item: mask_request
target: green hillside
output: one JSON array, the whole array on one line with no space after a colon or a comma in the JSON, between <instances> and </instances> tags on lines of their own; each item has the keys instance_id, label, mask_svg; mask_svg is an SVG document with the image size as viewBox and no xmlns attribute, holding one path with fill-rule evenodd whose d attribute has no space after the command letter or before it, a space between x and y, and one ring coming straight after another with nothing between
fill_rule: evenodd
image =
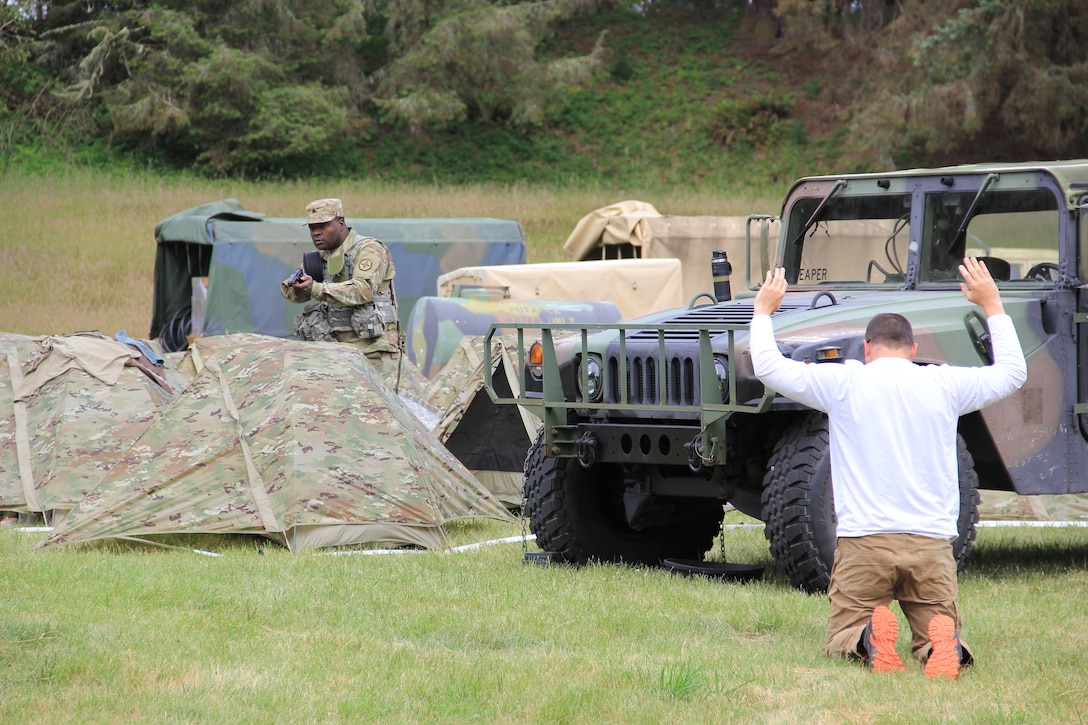
<instances>
[{"instance_id":1,"label":"green hillside","mask_svg":"<svg viewBox=\"0 0 1088 725\"><path fill-rule=\"evenodd\" d=\"M995 0L811 2L807 0L393 0L335 3L210 2L83 3L67 0L47 5L11 0L0 8L0 165L33 170L76 163L188 172L215 178L274 179L344 177L447 184L523 182L552 185L747 188L752 181L780 185L802 174L972 162L1075 158L1088 155L1088 5L1078 0Z\"/></svg>"},{"instance_id":2,"label":"green hillside","mask_svg":"<svg viewBox=\"0 0 1088 725\"><path fill-rule=\"evenodd\" d=\"M602 31L609 54L603 71L590 87L571 91L555 101L543 128L526 131L475 121L418 139L389 128L364 148L366 160L358 169L398 178L420 178L451 182L528 180L559 184L592 182L611 184L730 186L755 176L775 183L820 166L828 145L825 138L813 138L801 110L820 93L819 80L797 81L766 50L766 45L752 41L740 27L744 16L734 9L701 12L677 11L648 17L622 11L598 15L564 25L544 50L557 56L587 51Z\"/></svg>"},{"instance_id":3,"label":"green hillside","mask_svg":"<svg viewBox=\"0 0 1088 725\"><path fill-rule=\"evenodd\" d=\"M754 41L741 4L724 8L696 9L685 7L644 15L622 9L582 16L559 25L537 50L542 61L588 54L603 33L604 62L589 84L553 96L539 125L519 125L501 117L470 117L444 128L432 127L414 134L403 124L378 121L378 109L370 108L371 117L348 142L329 148L327 156L292 161L273 171L271 176L363 177L425 183L524 182L552 185L661 187L705 185L721 188L759 178L762 184L778 184L823 167L828 146L825 134L814 134L805 110L820 96L820 81L800 81L784 68L789 63L767 53L769 43ZM0 162L29 169L76 163L128 165L146 169L202 171L199 163L175 144L135 143L129 136L95 134L86 127L92 117L72 111L67 123L35 118L28 131L25 117L12 115L12 125L24 124L0 140ZM245 172L251 178L269 177L268 170ZM94 97L82 102L93 111Z\"/></svg>"}]
</instances>

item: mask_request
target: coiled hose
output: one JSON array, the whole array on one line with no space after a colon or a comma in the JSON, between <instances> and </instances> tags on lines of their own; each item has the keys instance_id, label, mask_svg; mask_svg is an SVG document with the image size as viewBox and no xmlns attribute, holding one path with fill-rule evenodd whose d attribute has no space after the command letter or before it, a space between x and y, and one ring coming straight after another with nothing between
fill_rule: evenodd
<instances>
[{"instance_id":1,"label":"coiled hose","mask_svg":"<svg viewBox=\"0 0 1088 725\"><path fill-rule=\"evenodd\" d=\"M188 335L191 330L191 307L187 306L176 311L160 332L160 342L164 352L176 352L188 350Z\"/></svg>"}]
</instances>

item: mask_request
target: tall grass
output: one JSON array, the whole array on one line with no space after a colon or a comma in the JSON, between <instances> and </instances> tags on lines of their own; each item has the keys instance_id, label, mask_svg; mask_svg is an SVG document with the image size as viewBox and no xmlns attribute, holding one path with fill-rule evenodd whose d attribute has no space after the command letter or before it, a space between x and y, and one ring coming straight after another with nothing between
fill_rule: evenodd
<instances>
[{"instance_id":1,"label":"tall grass","mask_svg":"<svg viewBox=\"0 0 1088 725\"><path fill-rule=\"evenodd\" d=\"M348 216L367 218L428 217L492 217L520 221L526 235L529 262L569 261L561 247L579 219L593 210L629 198L653 203L661 213L679 215L743 215L754 211L777 212L783 190L756 187L742 195L726 197L713 189L636 188L592 186L540 187L525 185L418 186L375 183L360 179L341 182L284 182L268 183L155 176L136 173L115 174L77 168L63 174L33 175L10 171L0 179L0 307L0 332L31 334L58 334L96 329L111 336L122 328L135 337L147 336L151 320L156 222L198 204L234 197L248 209L276 217L301 217L307 201L324 196L341 196Z\"/></svg>"},{"instance_id":2,"label":"tall grass","mask_svg":"<svg viewBox=\"0 0 1088 725\"><path fill-rule=\"evenodd\" d=\"M929 681L910 657L905 630L898 647L908 666L902 674L874 675L853 664L822 657L827 601L795 591L774 570L759 530L728 531L725 546L729 560L768 565L764 580L749 584L674 577L661 570L622 566L542 567L523 564L520 544L503 544L460 553L387 556L332 556L314 552L293 554L257 538L192 540L223 555L217 558L115 542L40 553L32 549L42 535L0 529L0 680L4 722L91 723L445 722L526 723L869 723L1077 723L1088 717L1088 614L1088 544L1084 530L982 530L969 570L961 579L962 605L978 664L956 681ZM514 535L516 526L487 523L454 528L460 542Z\"/></svg>"}]
</instances>

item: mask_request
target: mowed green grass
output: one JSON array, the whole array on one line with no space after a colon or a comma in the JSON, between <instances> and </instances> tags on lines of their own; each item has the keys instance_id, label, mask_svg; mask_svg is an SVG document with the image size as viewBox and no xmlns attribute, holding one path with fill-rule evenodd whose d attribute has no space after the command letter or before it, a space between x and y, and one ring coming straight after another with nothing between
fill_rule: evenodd
<instances>
[{"instance_id":1,"label":"mowed green grass","mask_svg":"<svg viewBox=\"0 0 1088 725\"><path fill-rule=\"evenodd\" d=\"M908 657L907 634L900 636L906 672L883 677L822 656L827 601L795 591L775 570L759 528L726 531L723 549L728 561L765 565L765 579L751 584L679 578L660 570L619 566L566 567L525 565L521 543L500 544L458 553L418 553L390 556L290 553L263 538L194 537L166 542L218 552L218 557L116 541L59 550L34 551L44 534L0 528L0 722L101 723L487 722L556 723L1075 723L1088 721L1088 529L982 529L960 590L968 637L979 663L957 682L928 680ZM561 245L579 218L598 207L629 198L652 202L662 213L731 215L778 211L777 192L748 197L682 190L382 187L365 184L267 184L107 175L77 170L63 177L0 178L0 330L40 335L87 329L145 335L150 321L155 221L197 204L231 196L270 216L299 216L307 200L339 194L353 216L489 216L519 220L527 232L530 261L564 261ZM452 527L455 545L520 535L521 527L487 523Z\"/></svg>"},{"instance_id":2,"label":"mowed green grass","mask_svg":"<svg viewBox=\"0 0 1088 725\"><path fill-rule=\"evenodd\" d=\"M826 601L794 590L775 572L759 529L726 531L726 558L769 567L762 581L746 584L678 577L657 569L604 565L578 568L524 564L521 543L505 543L457 553L419 553L382 556L291 553L259 538L190 537L181 544L218 551L219 557L119 542L34 552L42 534L0 529L0 670L4 722L94 723L463 722L506 723L1078 723L1088 716L1087 542L1084 529L983 529L970 569L962 578L962 605L979 663L956 681L930 681L910 658L905 624L899 647L907 671L883 676L822 656ZM455 526L452 534L458 544L519 535L518 527L493 523Z\"/></svg>"}]
</instances>

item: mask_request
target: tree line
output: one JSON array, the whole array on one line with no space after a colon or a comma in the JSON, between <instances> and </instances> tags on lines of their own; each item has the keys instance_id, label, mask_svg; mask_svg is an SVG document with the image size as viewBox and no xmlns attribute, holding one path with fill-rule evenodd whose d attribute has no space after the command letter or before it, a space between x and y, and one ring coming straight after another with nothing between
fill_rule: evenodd
<instances>
[{"instance_id":1,"label":"tree line","mask_svg":"<svg viewBox=\"0 0 1088 725\"><path fill-rule=\"evenodd\" d=\"M586 17L639 15L648 31L666 27L659 17L744 17L731 25L733 37L760 37L769 56L822 64L822 92L841 107L841 165L885 168L988 159L1015 160L1083 155L1088 134L1088 5L1080 0L683 0L243 0L39 1L7 0L0 9L0 130L0 150L51 138L74 143L91 139L122 151L213 174L312 174L336 154L390 137L423 139L432 132L469 125L529 136L552 125L556 109L573 90L621 82L625 55L615 53L606 29L582 44L563 42Z\"/></svg>"}]
</instances>

